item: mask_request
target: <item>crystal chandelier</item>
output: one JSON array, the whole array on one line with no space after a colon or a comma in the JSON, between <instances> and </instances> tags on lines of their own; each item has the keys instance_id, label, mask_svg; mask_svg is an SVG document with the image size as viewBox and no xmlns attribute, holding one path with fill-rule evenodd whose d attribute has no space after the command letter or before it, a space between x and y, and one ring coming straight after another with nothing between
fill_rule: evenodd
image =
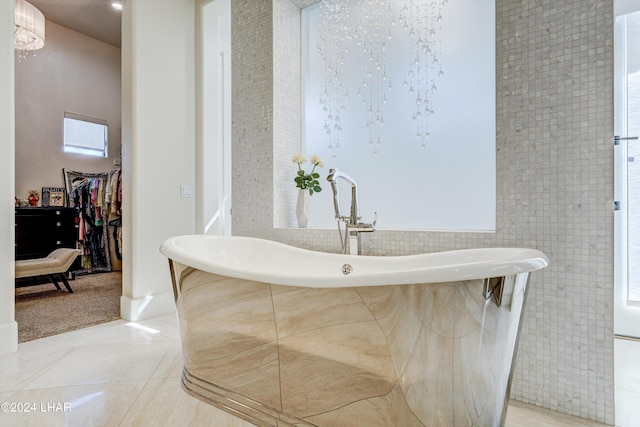
<instances>
[{"instance_id":1,"label":"crystal chandelier","mask_svg":"<svg viewBox=\"0 0 640 427\"><path fill-rule=\"evenodd\" d=\"M324 69L324 76L320 99L325 118L324 126L334 158L340 146L340 136L342 132L342 114L350 95L345 83L345 70L347 66L356 67L362 75L357 88L353 88L366 111L366 121L364 125L369 134L369 145L374 155L383 143L379 130L385 123L385 106L397 83L412 98L413 111L411 119L415 127L415 133L418 146L425 148L429 137L429 118L435 113L433 97L437 89L437 79L444 75L440 62L441 51L442 9L449 0L323 0L319 5L319 31L317 47ZM399 40L402 47L402 62L390 64L389 53L391 39ZM392 76L397 76L396 67L402 67L402 82L394 82ZM350 50L355 45L355 51Z\"/></svg>"},{"instance_id":2,"label":"crystal chandelier","mask_svg":"<svg viewBox=\"0 0 640 427\"><path fill-rule=\"evenodd\" d=\"M31 4L24 0L14 0L14 47L19 62L25 60L30 52L35 55L34 51L43 47L45 39L45 19L43 14Z\"/></svg>"}]
</instances>

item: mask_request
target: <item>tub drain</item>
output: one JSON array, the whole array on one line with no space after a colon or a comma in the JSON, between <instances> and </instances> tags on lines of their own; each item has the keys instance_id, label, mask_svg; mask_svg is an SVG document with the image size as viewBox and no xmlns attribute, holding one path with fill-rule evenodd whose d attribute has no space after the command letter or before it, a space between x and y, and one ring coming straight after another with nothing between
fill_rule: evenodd
<instances>
[{"instance_id":1,"label":"tub drain","mask_svg":"<svg viewBox=\"0 0 640 427\"><path fill-rule=\"evenodd\" d=\"M352 271L352 266L349 264L344 264L342 267L342 273L345 275L347 275L351 273Z\"/></svg>"}]
</instances>

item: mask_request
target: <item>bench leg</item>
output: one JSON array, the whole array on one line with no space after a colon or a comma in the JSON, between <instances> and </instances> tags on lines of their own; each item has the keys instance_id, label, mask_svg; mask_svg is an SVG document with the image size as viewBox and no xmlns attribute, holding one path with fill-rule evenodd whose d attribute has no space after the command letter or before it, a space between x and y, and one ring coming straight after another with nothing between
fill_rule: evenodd
<instances>
[{"instance_id":1,"label":"bench leg","mask_svg":"<svg viewBox=\"0 0 640 427\"><path fill-rule=\"evenodd\" d=\"M59 284L55 274L49 274L48 277L53 284L54 284L57 289L57 290L61 290L61 288Z\"/></svg>"},{"instance_id":2,"label":"bench leg","mask_svg":"<svg viewBox=\"0 0 640 427\"><path fill-rule=\"evenodd\" d=\"M68 291L69 293L73 293L73 291L68 282L64 274L65 273L58 273L59 278L61 279L64 285Z\"/></svg>"}]
</instances>

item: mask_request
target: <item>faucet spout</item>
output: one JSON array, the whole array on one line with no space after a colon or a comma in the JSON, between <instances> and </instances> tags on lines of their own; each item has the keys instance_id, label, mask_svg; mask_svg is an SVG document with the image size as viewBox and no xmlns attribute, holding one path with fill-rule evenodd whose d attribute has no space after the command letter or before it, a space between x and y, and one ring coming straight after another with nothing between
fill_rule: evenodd
<instances>
[{"instance_id":1,"label":"faucet spout","mask_svg":"<svg viewBox=\"0 0 640 427\"><path fill-rule=\"evenodd\" d=\"M346 222L344 239L341 237L343 248L343 253L346 253L348 248L350 254L354 255L358 255L360 251L360 233L375 231L376 220L371 224L360 223L357 185L355 181L347 174L336 169L330 169L327 178L331 185L333 191L334 201L335 217L338 222L338 229L340 229L340 221ZM351 184L351 207L349 216L341 216L339 208L338 191L337 179L341 179Z\"/></svg>"},{"instance_id":2,"label":"faucet spout","mask_svg":"<svg viewBox=\"0 0 640 427\"><path fill-rule=\"evenodd\" d=\"M338 189L337 180L341 179L351 184L351 204L349 220L349 224L356 225L360 218L359 213L357 184L354 179L344 172L337 169L330 169L327 178L331 185L334 197L334 206L336 218L338 220L342 219L339 210L338 193L339 195Z\"/></svg>"}]
</instances>

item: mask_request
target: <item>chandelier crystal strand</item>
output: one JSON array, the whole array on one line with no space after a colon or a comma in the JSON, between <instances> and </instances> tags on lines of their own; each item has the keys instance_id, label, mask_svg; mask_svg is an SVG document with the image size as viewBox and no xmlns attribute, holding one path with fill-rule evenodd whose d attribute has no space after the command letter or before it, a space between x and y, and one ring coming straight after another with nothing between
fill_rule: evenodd
<instances>
[{"instance_id":1,"label":"chandelier crystal strand","mask_svg":"<svg viewBox=\"0 0 640 427\"><path fill-rule=\"evenodd\" d=\"M429 46L428 48L431 52L431 58L428 58L425 84L425 97L429 102L425 105L424 110L427 119L424 124L424 138L421 144L422 149L426 147L426 140L429 136L429 120L435 113L435 105L433 101L436 92L438 88L437 84L437 80L444 75L441 64L442 44L442 7L446 4L447 0L433 0L431 7L432 14L429 17L430 26L429 31Z\"/></svg>"},{"instance_id":2,"label":"chandelier crystal strand","mask_svg":"<svg viewBox=\"0 0 640 427\"><path fill-rule=\"evenodd\" d=\"M417 14L411 17L415 24L417 35L417 41L415 45L415 56L417 79L417 88L415 101L416 113L418 117L416 133L417 140L421 148L426 148L426 141L429 137L429 126L430 109L433 104L433 100L429 93L430 67L430 63L434 54L431 30L433 22L433 3L431 0L426 6L426 10L418 10Z\"/></svg>"},{"instance_id":3,"label":"chandelier crystal strand","mask_svg":"<svg viewBox=\"0 0 640 427\"><path fill-rule=\"evenodd\" d=\"M399 65L407 70L401 87L407 90L413 106L411 119L416 129L415 135L420 147L425 148L429 135L429 118L435 113L433 98L437 89L436 80L443 75L440 60L441 53L442 11L448 0L325 0L320 3L319 34L318 50L324 65L325 76L320 99L325 117L324 127L334 158L340 146L341 120L348 94L344 81L345 65L348 60L351 67L356 66L359 73L357 95L366 113L365 127L369 135L369 147L375 155L382 144L381 128L385 125L385 106L393 89L392 74L388 58L388 50L392 39L402 40L404 63ZM355 52L348 52L349 43Z\"/></svg>"},{"instance_id":4,"label":"chandelier crystal strand","mask_svg":"<svg viewBox=\"0 0 640 427\"><path fill-rule=\"evenodd\" d=\"M356 45L358 50L358 69L361 74L360 82L358 90L358 96L362 104L366 111L366 119L364 125L369 135L369 146L372 148L374 144L372 133L372 128L373 124L371 119L373 113L372 100L374 96L372 84L372 72L370 64L372 57L372 52L371 39L369 32L375 30L371 27L370 10L367 0L359 0L357 3L357 19L354 33Z\"/></svg>"},{"instance_id":5,"label":"chandelier crystal strand","mask_svg":"<svg viewBox=\"0 0 640 427\"><path fill-rule=\"evenodd\" d=\"M359 18L357 26L357 43L362 52L361 67L363 73L361 85L358 92L367 113L365 126L369 134L369 145L373 153L377 155L377 150L382 143L381 134L381 128L384 124L384 105L388 99L387 92L392 89L392 84L386 70L387 58L386 52L387 48L387 41L391 38L389 12L391 7L390 0L360 0L358 4Z\"/></svg>"},{"instance_id":6,"label":"chandelier crystal strand","mask_svg":"<svg viewBox=\"0 0 640 427\"><path fill-rule=\"evenodd\" d=\"M349 26L350 18L349 9L343 0L326 0L320 3L320 24L317 48L321 59L324 65L324 78L320 100L325 117L324 130L329 141L328 147L332 152L332 157L336 158L336 151L340 149L340 136L342 132L342 115L345 110L345 103L348 98L348 92L344 84L344 67L349 54L348 45L350 38L351 30ZM336 34L344 36L336 38Z\"/></svg>"},{"instance_id":7,"label":"chandelier crystal strand","mask_svg":"<svg viewBox=\"0 0 640 427\"><path fill-rule=\"evenodd\" d=\"M407 79L409 82L409 87L408 92L410 96L412 108L412 120L415 124L416 128L416 139L421 140L422 109L418 104L423 84L422 80L423 76L419 59L422 54L419 48L417 40L421 40L422 36L422 29L417 18L420 14L414 9L420 5L416 5L413 0L405 0L402 12L403 28L409 49Z\"/></svg>"},{"instance_id":8,"label":"chandelier crystal strand","mask_svg":"<svg viewBox=\"0 0 640 427\"><path fill-rule=\"evenodd\" d=\"M412 98L414 107L412 120L416 125L416 138L420 147L425 149L430 133L429 124L430 118L435 112L433 99L437 90L437 84L436 80L444 75L440 64L442 23L442 7L446 5L446 0L405 0L406 6L403 10L406 22L405 29L408 33L409 43L409 55L411 62L407 76L408 83L402 85L408 87L409 94Z\"/></svg>"}]
</instances>

